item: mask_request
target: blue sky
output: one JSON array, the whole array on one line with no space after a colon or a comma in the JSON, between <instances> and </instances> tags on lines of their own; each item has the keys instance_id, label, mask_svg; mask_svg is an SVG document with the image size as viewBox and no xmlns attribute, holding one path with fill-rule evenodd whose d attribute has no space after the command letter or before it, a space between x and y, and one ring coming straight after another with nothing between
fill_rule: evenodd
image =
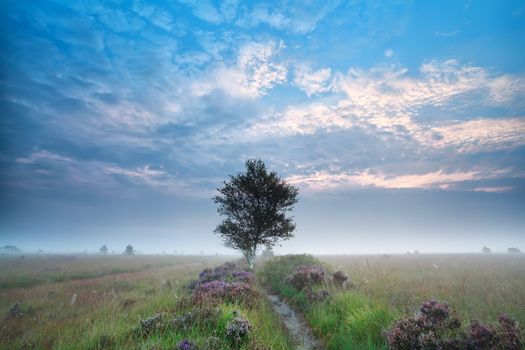
<instances>
[{"instance_id":1,"label":"blue sky","mask_svg":"<svg viewBox=\"0 0 525 350\"><path fill-rule=\"evenodd\" d=\"M210 199L227 175L241 171L246 158L259 157L302 191L296 211L297 237L277 248L280 252L361 253L420 251L477 251L484 244L501 251L512 245L525 248L525 46L525 3L521 1L436 1L400 2L342 1L225 2L186 1L3 1L0 7L1 44L0 244L15 244L26 250L96 250L102 243L119 252L129 243L146 252L229 252L211 232L220 220Z\"/></svg>"}]
</instances>

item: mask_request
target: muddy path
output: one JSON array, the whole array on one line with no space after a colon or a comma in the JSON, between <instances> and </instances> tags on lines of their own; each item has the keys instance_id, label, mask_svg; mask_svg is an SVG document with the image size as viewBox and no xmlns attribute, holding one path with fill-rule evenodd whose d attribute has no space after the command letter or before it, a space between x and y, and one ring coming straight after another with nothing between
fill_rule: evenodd
<instances>
[{"instance_id":1,"label":"muddy path","mask_svg":"<svg viewBox=\"0 0 525 350\"><path fill-rule=\"evenodd\" d=\"M279 296L274 294L267 294L267 297L274 311L279 317L286 328L294 344L296 350L321 350L325 349L321 341L315 337L301 313L295 310Z\"/></svg>"}]
</instances>

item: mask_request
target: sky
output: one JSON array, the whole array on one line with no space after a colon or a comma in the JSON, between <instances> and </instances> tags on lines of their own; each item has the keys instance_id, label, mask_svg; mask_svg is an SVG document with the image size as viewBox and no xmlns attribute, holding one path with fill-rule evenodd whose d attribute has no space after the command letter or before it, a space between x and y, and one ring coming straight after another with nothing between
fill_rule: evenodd
<instances>
[{"instance_id":1,"label":"sky","mask_svg":"<svg viewBox=\"0 0 525 350\"><path fill-rule=\"evenodd\" d=\"M484 244L499 252L511 247L525 248L525 1L283 1L255 2L190 0L170 1L3 1L0 6L0 245L13 244L27 251L96 251L104 243L111 251L122 252L128 243L141 252L232 253L212 231L221 220L211 199L227 176L243 170L245 160L258 157L301 192L293 214L297 226L296 237L276 247L277 253L351 254L421 252L478 252Z\"/></svg>"}]
</instances>

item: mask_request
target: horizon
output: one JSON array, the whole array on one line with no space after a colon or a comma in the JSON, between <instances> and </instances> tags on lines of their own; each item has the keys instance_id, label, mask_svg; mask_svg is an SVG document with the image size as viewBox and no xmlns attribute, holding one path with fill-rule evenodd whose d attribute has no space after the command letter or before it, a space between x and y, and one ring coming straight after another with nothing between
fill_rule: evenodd
<instances>
[{"instance_id":1,"label":"horizon","mask_svg":"<svg viewBox=\"0 0 525 350\"><path fill-rule=\"evenodd\" d=\"M211 199L227 177L243 170L245 160L258 157L287 182L299 187L299 201L292 213L297 226L295 237L274 247L276 254L308 252L317 255L403 254L418 249L422 254L475 253L486 245L495 253L514 247L525 250L525 43L525 4L517 2L481 2L457 1L372 4L368 2L314 1L307 6L294 1L277 4L197 1L127 1L114 5L95 0L91 2L4 2L1 13L0 102L0 246L13 245L26 251L93 252L105 244L119 254L129 243L138 251L234 254L213 231L221 220Z\"/></svg>"}]
</instances>

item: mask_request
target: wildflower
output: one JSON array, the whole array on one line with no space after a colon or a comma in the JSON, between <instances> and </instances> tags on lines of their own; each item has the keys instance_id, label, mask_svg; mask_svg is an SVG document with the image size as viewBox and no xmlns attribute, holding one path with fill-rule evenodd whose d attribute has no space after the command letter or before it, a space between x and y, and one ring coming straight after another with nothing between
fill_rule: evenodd
<instances>
[{"instance_id":1,"label":"wildflower","mask_svg":"<svg viewBox=\"0 0 525 350\"><path fill-rule=\"evenodd\" d=\"M188 340L186 339L183 340L177 343L176 350L196 350L198 349L196 345Z\"/></svg>"},{"instance_id":2,"label":"wildflower","mask_svg":"<svg viewBox=\"0 0 525 350\"><path fill-rule=\"evenodd\" d=\"M228 322L226 332L227 336L231 339L236 343L238 343L247 338L249 334L252 327L250 321L245 318L238 316L233 319L232 321Z\"/></svg>"}]
</instances>

